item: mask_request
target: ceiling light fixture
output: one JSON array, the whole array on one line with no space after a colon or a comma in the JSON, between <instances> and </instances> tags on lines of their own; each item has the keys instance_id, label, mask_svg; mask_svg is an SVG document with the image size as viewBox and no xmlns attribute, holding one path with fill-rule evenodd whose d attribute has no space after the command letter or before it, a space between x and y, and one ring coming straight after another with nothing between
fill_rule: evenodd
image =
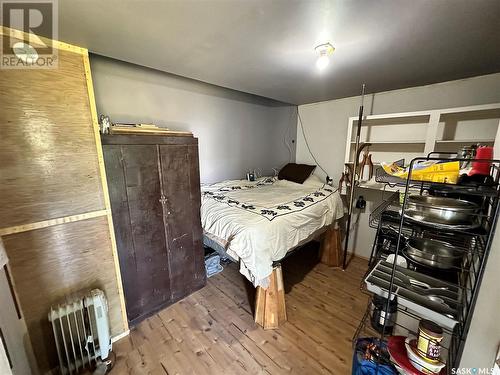
<instances>
[{"instance_id":1,"label":"ceiling light fixture","mask_svg":"<svg viewBox=\"0 0 500 375\"><path fill-rule=\"evenodd\" d=\"M330 59L329 60L330 55L332 55L335 49L329 42L327 43L321 44L315 47L315 49L318 53L319 55L316 61L316 66L319 70L323 70L329 65Z\"/></svg>"}]
</instances>

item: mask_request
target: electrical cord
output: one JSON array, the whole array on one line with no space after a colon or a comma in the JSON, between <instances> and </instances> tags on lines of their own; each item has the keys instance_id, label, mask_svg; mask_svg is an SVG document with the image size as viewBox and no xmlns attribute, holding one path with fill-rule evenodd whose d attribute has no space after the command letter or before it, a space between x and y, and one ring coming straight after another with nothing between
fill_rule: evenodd
<instances>
[{"instance_id":1,"label":"electrical cord","mask_svg":"<svg viewBox=\"0 0 500 375\"><path fill-rule=\"evenodd\" d=\"M292 153L292 148L289 141L290 131L292 127L293 113L293 111L291 111L289 124L283 136L283 141L288 150L289 154L289 163L293 162L292 161L293 151Z\"/></svg>"},{"instance_id":2,"label":"electrical cord","mask_svg":"<svg viewBox=\"0 0 500 375\"><path fill-rule=\"evenodd\" d=\"M113 368L116 362L116 353L112 351L109 353L113 355L113 359L109 359L105 362L107 366L107 368L106 373L110 373Z\"/></svg>"},{"instance_id":3,"label":"electrical cord","mask_svg":"<svg viewBox=\"0 0 500 375\"><path fill-rule=\"evenodd\" d=\"M316 158L311 150L305 132L302 120L298 106L297 107L297 114L301 129L302 134L308 151L316 164L326 175L328 181L330 178L328 172L323 168Z\"/></svg>"}]
</instances>

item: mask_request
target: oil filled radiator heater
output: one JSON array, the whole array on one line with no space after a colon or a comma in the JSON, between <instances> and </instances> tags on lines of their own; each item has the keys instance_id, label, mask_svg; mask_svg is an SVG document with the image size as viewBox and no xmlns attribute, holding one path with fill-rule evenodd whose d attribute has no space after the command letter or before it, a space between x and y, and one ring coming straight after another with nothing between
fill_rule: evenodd
<instances>
[{"instance_id":1,"label":"oil filled radiator heater","mask_svg":"<svg viewBox=\"0 0 500 375\"><path fill-rule=\"evenodd\" d=\"M51 307L48 318L52 325L59 361L61 374L75 374L86 368L91 369L98 363L106 359L111 351L110 331L107 300L103 292L97 288L86 294L70 298L63 304Z\"/></svg>"}]
</instances>

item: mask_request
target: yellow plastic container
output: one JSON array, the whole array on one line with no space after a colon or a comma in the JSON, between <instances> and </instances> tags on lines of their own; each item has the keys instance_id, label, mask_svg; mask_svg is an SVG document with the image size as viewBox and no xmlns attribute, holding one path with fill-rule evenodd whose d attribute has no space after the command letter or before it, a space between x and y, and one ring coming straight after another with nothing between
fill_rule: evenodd
<instances>
[{"instance_id":1,"label":"yellow plastic container","mask_svg":"<svg viewBox=\"0 0 500 375\"><path fill-rule=\"evenodd\" d=\"M456 184L458 180L460 167L460 163L457 161L442 163L438 163L427 161L426 162L414 163L411 175L411 180L443 183ZM387 174L404 179L408 178L409 171L409 167L404 168L393 163L381 163L382 166Z\"/></svg>"}]
</instances>

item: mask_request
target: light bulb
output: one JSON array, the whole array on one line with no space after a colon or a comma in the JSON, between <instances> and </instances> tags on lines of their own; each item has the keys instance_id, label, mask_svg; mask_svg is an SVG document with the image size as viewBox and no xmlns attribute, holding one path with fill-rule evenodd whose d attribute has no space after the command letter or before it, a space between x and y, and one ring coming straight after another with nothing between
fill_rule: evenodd
<instances>
[{"instance_id":1,"label":"light bulb","mask_svg":"<svg viewBox=\"0 0 500 375\"><path fill-rule=\"evenodd\" d=\"M328 66L330 61L329 57L325 54L321 54L316 61L316 66L319 70L323 70L324 69Z\"/></svg>"},{"instance_id":2,"label":"light bulb","mask_svg":"<svg viewBox=\"0 0 500 375\"><path fill-rule=\"evenodd\" d=\"M329 43L323 43L325 44L318 45L315 49L319 54L319 55L316 61L316 67L321 71L325 69L329 64L329 56L334 52L335 48Z\"/></svg>"}]
</instances>

